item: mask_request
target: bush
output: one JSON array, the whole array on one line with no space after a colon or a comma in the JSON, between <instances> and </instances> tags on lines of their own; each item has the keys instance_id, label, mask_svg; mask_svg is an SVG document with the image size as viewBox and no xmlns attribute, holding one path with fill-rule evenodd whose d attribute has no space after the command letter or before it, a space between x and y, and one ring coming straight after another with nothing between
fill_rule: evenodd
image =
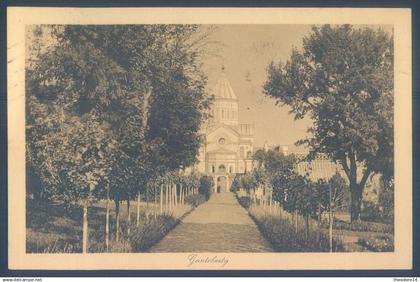
<instances>
[{"instance_id":1,"label":"bush","mask_svg":"<svg viewBox=\"0 0 420 282\"><path fill-rule=\"evenodd\" d=\"M383 208L376 204L372 202L368 201L363 201L363 208L361 214L361 219L365 221L368 221L382 223L386 223L390 224L393 223L393 208L392 210L392 214L390 211L386 212L384 212Z\"/></svg>"},{"instance_id":2,"label":"bush","mask_svg":"<svg viewBox=\"0 0 420 282\"><path fill-rule=\"evenodd\" d=\"M386 224L382 223L372 222L361 221L349 222L344 221L335 219L333 223L333 229L344 230L354 231L367 232L392 233L393 233L394 230L393 225ZM328 221L323 221L322 223L322 227L324 228L328 228Z\"/></svg>"},{"instance_id":3,"label":"bush","mask_svg":"<svg viewBox=\"0 0 420 282\"><path fill-rule=\"evenodd\" d=\"M169 215L160 215L156 216L148 216L145 220L143 224L138 227L133 225L131 233L129 237L129 241L133 252L143 252L147 250L158 242L172 229L177 225L179 221L173 217Z\"/></svg>"},{"instance_id":4,"label":"bush","mask_svg":"<svg viewBox=\"0 0 420 282\"><path fill-rule=\"evenodd\" d=\"M199 189L199 193L205 196L205 197L207 201L210 197L212 193L212 188L214 184L213 179L212 177L208 176L202 176L200 179Z\"/></svg>"},{"instance_id":5,"label":"bush","mask_svg":"<svg viewBox=\"0 0 420 282\"><path fill-rule=\"evenodd\" d=\"M277 216L270 215L260 211L255 208L251 208L249 211L250 215L257 225L264 237L269 241L276 252L329 252L329 240L328 235L317 229L311 230L307 237L305 226L301 225L298 226L298 232L295 232L295 228L294 223L287 219ZM336 252L345 250L340 240L334 239L333 242L333 251Z\"/></svg>"},{"instance_id":6,"label":"bush","mask_svg":"<svg viewBox=\"0 0 420 282\"><path fill-rule=\"evenodd\" d=\"M237 199L240 205L246 209L250 209L249 208L251 205L251 201L250 197L246 196L237 196Z\"/></svg>"},{"instance_id":7,"label":"bush","mask_svg":"<svg viewBox=\"0 0 420 282\"><path fill-rule=\"evenodd\" d=\"M393 252L394 250L394 241L393 236L376 236L378 237L370 238L359 238L358 240L358 244L367 249L370 251L377 252Z\"/></svg>"},{"instance_id":8,"label":"bush","mask_svg":"<svg viewBox=\"0 0 420 282\"><path fill-rule=\"evenodd\" d=\"M204 195L200 194L194 194L185 197L185 203L186 203L194 207L196 207L203 203L207 201L206 197Z\"/></svg>"}]
</instances>

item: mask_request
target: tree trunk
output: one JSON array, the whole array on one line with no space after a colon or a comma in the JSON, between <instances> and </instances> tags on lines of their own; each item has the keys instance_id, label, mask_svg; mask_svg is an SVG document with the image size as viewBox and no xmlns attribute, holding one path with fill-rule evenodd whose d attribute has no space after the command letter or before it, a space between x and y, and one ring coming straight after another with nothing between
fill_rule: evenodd
<instances>
[{"instance_id":1,"label":"tree trunk","mask_svg":"<svg viewBox=\"0 0 420 282\"><path fill-rule=\"evenodd\" d=\"M181 182L180 187L180 204L183 205L184 204L183 197L183 187Z\"/></svg>"},{"instance_id":2,"label":"tree trunk","mask_svg":"<svg viewBox=\"0 0 420 282\"><path fill-rule=\"evenodd\" d=\"M166 184L165 187L165 213L169 212L168 211L168 189L169 191L168 186L168 184Z\"/></svg>"},{"instance_id":3,"label":"tree trunk","mask_svg":"<svg viewBox=\"0 0 420 282\"><path fill-rule=\"evenodd\" d=\"M358 221L360 221L361 217L361 213L362 195L362 188L358 185L354 183L352 184L351 182L350 186L351 198L351 207L350 211L351 215L351 222Z\"/></svg>"},{"instance_id":4,"label":"tree trunk","mask_svg":"<svg viewBox=\"0 0 420 282\"><path fill-rule=\"evenodd\" d=\"M163 184L161 184L160 187L160 214L164 213L163 212Z\"/></svg>"},{"instance_id":5,"label":"tree trunk","mask_svg":"<svg viewBox=\"0 0 420 282\"><path fill-rule=\"evenodd\" d=\"M357 183L357 163L354 155L351 151L346 158L342 159L341 162L343 168L348 178L350 184L349 185L351 197L351 204L350 208L351 222L359 221L361 216L361 209L363 193L364 188L367 181L372 172L370 168L368 167L364 170L363 175L359 183ZM348 159L350 163L350 166L347 161Z\"/></svg>"},{"instance_id":6,"label":"tree trunk","mask_svg":"<svg viewBox=\"0 0 420 282\"><path fill-rule=\"evenodd\" d=\"M333 252L333 216L332 193L331 189L332 189L331 185L330 184L329 191L329 252Z\"/></svg>"},{"instance_id":7,"label":"tree trunk","mask_svg":"<svg viewBox=\"0 0 420 282\"><path fill-rule=\"evenodd\" d=\"M131 227L131 218L130 203L130 199L127 199L127 235L130 235Z\"/></svg>"},{"instance_id":8,"label":"tree trunk","mask_svg":"<svg viewBox=\"0 0 420 282\"><path fill-rule=\"evenodd\" d=\"M176 207L178 204L177 190L177 186L178 185L174 184L174 203Z\"/></svg>"},{"instance_id":9,"label":"tree trunk","mask_svg":"<svg viewBox=\"0 0 420 282\"><path fill-rule=\"evenodd\" d=\"M306 237L309 238L310 228L310 226L309 215L307 215L305 216L306 232Z\"/></svg>"},{"instance_id":10,"label":"tree trunk","mask_svg":"<svg viewBox=\"0 0 420 282\"><path fill-rule=\"evenodd\" d=\"M89 235L88 226L88 200L85 200L83 206L83 252L85 255L88 251L88 239Z\"/></svg>"},{"instance_id":11,"label":"tree trunk","mask_svg":"<svg viewBox=\"0 0 420 282\"><path fill-rule=\"evenodd\" d=\"M169 197L168 196L169 204L169 211L172 211L172 202L173 198L172 191L172 186L171 183L168 187Z\"/></svg>"},{"instance_id":12,"label":"tree trunk","mask_svg":"<svg viewBox=\"0 0 420 282\"><path fill-rule=\"evenodd\" d=\"M115 199L115 204L116 220L116 240L118 243L119 239L120 219L120 203L118 198L116 201Z\"/></svg>"},{"instance_id":13,"label":"tree trunk","mask_svg":"<svg viewBox=\"0 0 420 282\"><path fill-rule=\"evenodd\" d=\"M105 232L105 236L106 250L109 251L109 219L110 207L109 190L107 194L106 211L106 217Z\"/></svg>"},{"instance_id":14,"label":"tree trunk","mask_svg":"<svg viewBox=\"0 0 420 282\"><path fill-rule=\"evenodd\" d=\"M146 201L146 214L148 218L150 210L149 203L149 192L150 192L148 188L149 188L147 184L146 187L145 195Z\"/></svg>"},{"instance_id":15,"label":"tree trunk","mask_svg":"<svg viewBox=\"0 0 420 282\"><path fill-rule=\"evenodd\" d=\"M298 231L298 217L297 208L295 211L295 233L299 232Z\"/></svg>"},{"instance_id":16,"label":"tree trunk","mask_svg":"<svg viewBox=\"0 0 420 282\"><path fill-rule=\"evenodd\" d=\"M156 217L157 211L157 187L155 182L153 186L154 188L154 209L153 207L154 214Z\"/></svg>"},{"instance_id":17,"label":"tree trunk","mask_svg":"<svg viewBox=\"0 0 420 282\"><path fill-rule=\"evenodd\" d=\"M141 198L141 194L139 191L137 198L137 204L136 219L136 226L138 227L140 224L140 206Z\"/></svg>"},{"instance_id":18,"label":"tree trunk","mask_svg":"<svg viewBox=\"0 0 420 282\"><path fill-rule=\"evenodd\" d=\"M333 214L330 206L329 217L329 252L333 252Z\"/></svg>"}]
</instances>

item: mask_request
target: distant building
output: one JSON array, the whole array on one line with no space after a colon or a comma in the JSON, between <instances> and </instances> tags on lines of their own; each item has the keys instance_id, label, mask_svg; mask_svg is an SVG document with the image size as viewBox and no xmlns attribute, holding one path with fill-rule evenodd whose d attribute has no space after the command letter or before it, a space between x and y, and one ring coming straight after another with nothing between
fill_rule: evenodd
<instances>
[{"instance_id":1,"label":"distant building","mask_svg":"<svg viewBox=\"0 0 420 282\"><path fill-rule=\"evenodd\" d=\"M211 117L203 130L203 134L205 138L204 142L199 152L199 162L197 166L198 171L214 177L215 192L220 192L229 191L233 179L237 173L244 173L253 169L253 163L252 158L253 154L254 128L252 124L240 124L238 120L238 99L233 90L226 75L222 68L222 73L214 89L214 100L210 112Z\"/></svg>"},{"instance_id":2,"label":"distant building","mask_svg":"<svg viewBox=\"0 0 420 282\"><path fill-rule=\"evenodd\" d=\"M347 177L341 165L334 162L325 155L320 153L314 160L309 162L304 160L308 153L308 151L291 146L281 145L271 146L270 148L286 155L290 154L294 154L297 158L301 160L296 167L297 172L302 175L308 175L311 180L315 182L321 179L328 180L338 172L348 183ZM364 199L370 201L377 202L380 191L380 174L372 174L367 181L364 192ZM361 177L362 172L360 168L358 171L358 177Z\"/></svg>"}]
</instances>

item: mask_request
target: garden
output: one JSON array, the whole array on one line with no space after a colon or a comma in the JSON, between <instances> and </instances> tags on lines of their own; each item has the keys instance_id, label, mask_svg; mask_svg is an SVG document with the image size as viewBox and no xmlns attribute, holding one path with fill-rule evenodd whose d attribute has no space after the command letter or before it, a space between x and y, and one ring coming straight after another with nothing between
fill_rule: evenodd
<instances>
[{"instance_id":1,"label":"garden","mask_svg":"<svg viewBox=\"0 0 420 282\"><path fill-rule=\"evenodd\" d=\"M338 172L327 181L322 179L315 182L306 175L300 175L295 169L298 161L294 155L286 155L270 149L269 151L256 151L255 156L259 161L259 165L251 172L235 177L232 187L236 194L238 201L248 212L265 238L270 242L275 250L279 252L361 252L365 251L378 252L394 252L393 204L388 201L393 198L389 193L393 191L384 187L377 203L364 201L361 212L361 220L350 221L343 218L343 214L349 213L350 201L349 188L344 178Z\"/></svg>"}]
</instances>

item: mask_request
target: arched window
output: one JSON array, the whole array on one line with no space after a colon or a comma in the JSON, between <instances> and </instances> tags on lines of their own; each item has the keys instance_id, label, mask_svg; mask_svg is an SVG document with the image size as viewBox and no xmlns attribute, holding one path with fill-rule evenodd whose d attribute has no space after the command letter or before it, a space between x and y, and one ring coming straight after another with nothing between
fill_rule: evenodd
<instances>
[{"instance_id":1,"label":"arched window","mask_svg":"<svg viewBox=\"0 0 420 282\"><path fill-rule=\"evenodd\" d=\"M229 173L232 173L232 169L233 170L231 165L230 167L229 165Z\"/></svg>"},{"instance_id":2,"label":"arched window","mask_svg":"<svg viewBox=\"0 0 420 282\"><path fill-rule=\"evenodd\" d=\"M216 166L212 165L212 173L215 173L215 167Z\"/></svg>"},{"instance_id":3,"label":"arched window","mask_svg":"<svg viewBox=\"0 0 420 282\"><path fill-rule=\"evenodd\" d=\"M247 158L251 158L252 157L252 153L253 152L249 151L247 153Z\"/></svg>"},{"instance_id":4,"label":"arched window","mask_svg":"<svg viewBox=\"0 0 420 282\"><path fill-rule=\"evenodd\" d=\"M227 171L226 170L225 164L224 166L223 164L219 166L219 172L223 173Z\"/></svg>"}]
</instances>

